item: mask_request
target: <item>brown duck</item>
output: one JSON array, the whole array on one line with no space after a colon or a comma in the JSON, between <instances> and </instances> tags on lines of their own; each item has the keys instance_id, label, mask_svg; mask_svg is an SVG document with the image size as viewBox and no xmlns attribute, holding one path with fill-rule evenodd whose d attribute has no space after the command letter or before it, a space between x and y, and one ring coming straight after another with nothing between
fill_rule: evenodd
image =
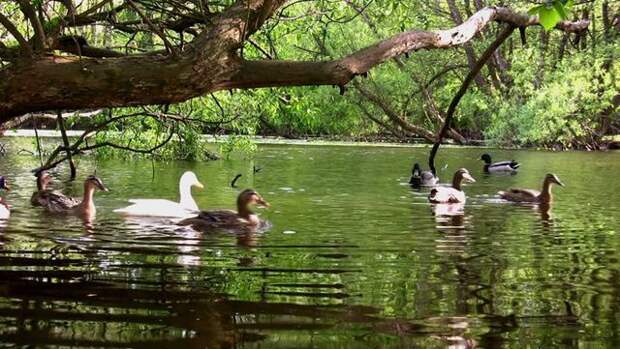
<instances>
[{"instance_id":1,"label":"brown duck","mask_svg":"<svg viewBox=\"0 0 620 349\"><path fill-rule=\"evenodd\" d=\"M61 194L58 192L48 189L48 185L52 182L52 177L46 171L42 171L36 174L37 182L37 191L32 194L31 199L31 204L34 206L45 206L49 199L55 195Z\"/></svg>"},{"instance_id":2,"label":"brown duck","mask_svg":"<svg viewBox=\"0 0 620 349\"><path fill-rule=\"evenodd\" d=\"M543 183L542 191L541 192L529 189L511 189L508 191L502 191L498 192L501 198L512 202L535 203L551 203L553 198L552 199L551 188L552 184L564 185L555 174L550 173L545 176Z\"/></svg>"},{"instance_id":3,"label":"brown duck","mask_svg":"<svg viewBox=\"0 0 620 349\"><path fill-rule=\"evenodd\" d=\"M237 211L229 210L220 210L202 211L198 216L181 220L178 224L185 226L190 226L194 229L200 231L229 230L256 230L266 222L261 221L257 215L253 213L250 206L254 205L258 205L266 207L270 207L269 203L264 200L254 189L246 189L239 194L237 200Z\"/></svg>"},{"instance_id":4,"label":"brown duck","mask_svg":"<svg viewBox=\"0 0 620 349\"><path fill-rule=\"evenodd\" d=\"M55 191L46 194L46 200L42 202L42 206L50 213L79 215L87 218L91 218L95 216L96 210L93 198L95 190L109 191L98 177L92 175L87 177L84 183L84 192L82 200L67 196L59 192Z\"/></svg>"}]
</instances>

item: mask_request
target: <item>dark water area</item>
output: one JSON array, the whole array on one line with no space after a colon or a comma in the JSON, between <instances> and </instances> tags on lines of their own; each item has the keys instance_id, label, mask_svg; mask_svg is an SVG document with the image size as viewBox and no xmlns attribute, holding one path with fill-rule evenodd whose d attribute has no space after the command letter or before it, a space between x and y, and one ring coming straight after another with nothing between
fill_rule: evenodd
<instances>
[{"instance_id":1,"label":"dark water area","mask_svg":"<svg viewBox=\"0 0 620 349\"><path fill-rule=\"evenodd\" d=\"M426 159L428 149L414 148L262 146L253 161L240 158L203 163L100 160L80 159L80 180L66 184L67 168L55 172L56 187L80 196L83 178L95 169L111 191L96 194L97 218L89 228L78 219L47 214L28 203L36 184L29 171L38 164L29 154L0 157L0 173L10 179L13 190L3 195L12 206L12 215L0 235L0 347L126 347L139 348L180 347L211 348L585 348L620 347L620 153L490 151L497 160L514 159L522 163L521 172L511 176L484 176L479 149L442 149L438 155L441 182L449 182L456 168L467 167L478 182L464 187L469 198L462 214L436 215L426 199L427 190L412 190L407 184L413 159ZM232 208L240 188L253 187L273 206L259 213L274 224L270 231L256 234L204 234L156 221L127 220L111 211L126 205L129 198L178 198L178 178L186 170L194 171L207 188L193 193L200 208ZM495 193L513 186L538 189L546 172L555 172L567 186L554 188L555 202L550 211L502 202ZM238 172L242 174L236 190L228 185ZM252 166L263 168L253 175Z\"/></svg>"}]
</instances>

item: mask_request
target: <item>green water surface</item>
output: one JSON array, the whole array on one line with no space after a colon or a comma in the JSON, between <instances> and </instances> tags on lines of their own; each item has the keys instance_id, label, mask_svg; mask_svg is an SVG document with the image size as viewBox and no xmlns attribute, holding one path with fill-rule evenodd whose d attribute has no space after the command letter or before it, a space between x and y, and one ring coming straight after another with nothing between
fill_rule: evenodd
<instances>
[{"instance_id":1,"label":"green water surface","mask_svg":"<svg viewBox=\"0 0 620 349\"><path fill-rule=\"evenodd\" d=\"M448 182L457 168L467 167L478 182L464 187L469 198L462 214L448 210L437 216L426 200L427 190L414 190L407 185L413 159L425 160L427 148L262 146L254 160L239 158L210 162L158 162L80 159L78 181L66 184L67 168L53 172L56 187L77 196L81 194L83 177L95 171L112 191L96 194L97 218L90 228L78 219L50 215L28 204L36 183L29 171L38 164L34 157L14 153L0 159L0 173L8 178L14 190L3 195L12 206L12 215L0 235L0 342L2 346L178 348L476 348L617 348L620 342L620 153L553 152L488 150L499 160L515 159L523 164L519 173L511 176L484 176L479 149L441 149L439 156L441 182ZM126 205L127 198L178 198L178 177L186 170L194 171L207 188L193 193L200 208L231 208L240 189L254 187L273 207L258 212L274 226L263 234L202 234L159 221L126 220L111 211ZM567 187L554 189L555 202L549 212L532 207L508 204L498 199L495 192L514 186L538 189L546 172L555 172ZM236 189L228 185L238 172L243 174ZM263 169L254 175L253 166Z\"/></svg>"}]
</instances>

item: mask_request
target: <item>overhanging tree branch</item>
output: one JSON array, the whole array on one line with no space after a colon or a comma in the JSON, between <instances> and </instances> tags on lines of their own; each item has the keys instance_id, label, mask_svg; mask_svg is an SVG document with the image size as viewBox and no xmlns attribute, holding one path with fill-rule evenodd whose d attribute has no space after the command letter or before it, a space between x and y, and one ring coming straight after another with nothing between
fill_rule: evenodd
<instances>
[{"instance_id":1,"label":"overhanging tree branch","mask_svg":"<svg viewBox=\"0 0 620 349\"><path fill-rule=\"evenodd\" d=\"M399 34L337 60L318 62L307 62L268 60L248 61L238 57L238 50L250 34L257 31L274 12L284 4L286 0L238 0L235 4L214 17L206 28L177 56L151 55L134 55L101 59L75 59L71 57L40 57L27 64L12 65L0 71L0 124L25 113L38 111L164 104L172 104L215 91L237 88L314 85L336 85L342 88L357 75L365 74L372 68L398 55L422 49L450 48L468 42L483 28L493 21L503 22L518 27L525 27L539 24L537 18L523 15L503 7L490 7L480 10L461 25L451 29L434 31L412 31ZM579 32L587 28L589 20L562 22L557 25L558 29L570 32Z\"/></svg>"}]
</instances>

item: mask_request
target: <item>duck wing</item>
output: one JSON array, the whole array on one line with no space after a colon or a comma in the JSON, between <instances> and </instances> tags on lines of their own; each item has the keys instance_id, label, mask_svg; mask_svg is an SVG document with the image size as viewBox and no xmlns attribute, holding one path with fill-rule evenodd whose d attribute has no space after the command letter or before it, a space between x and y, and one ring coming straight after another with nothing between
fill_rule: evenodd
<instances>
[{"instance_id":1,"label":"duck wing","mask_svg":"<svg viewBox=\"0 0 620 349\"><path fill-rule=\"evenodd\" d=\"M506 192L502 191L498 193L503 199L511 201L520 202L533 202L537 201L540 194L540 192L535 190L527 189L513 188Z\"/></svg>"},{"instance_id":2,"label":"duck wing","mask_svg":"<svg viewBox=\"0 0 620 349\"><path fill-rule=\"evenodd\" d=\"M38 202L48 211L54 213L61 213L69 211L79 205L81 201L79 199L67 196L57 191L45 191L39 198Z\"/></svg>"},{"instance_id":3,"label":"duck wing","mask_svg":"<svg viewBox=\"0 0 620 349\"><path fill-rule=\"evenodd\" d=\"M437 187L432 189L430 193L428 198L431 203L464 203L466 200L464 192L455 189L450 187Z\"/></svg>"},{"instance_id":4,"label":"duck wing","mask_svg":"<svg viewBox=\"0 0 620 349\"><path fill-rule=\"evenodd\" d=\"M184 219L177 223L179 225L186 226L190 226L194 229L200 231L208 231L220 229L235 229L242 225L244 220L240 218L237 212L230 210L212 210L208 211L202 211L196 216Z\"/></svg>"},{"instance_id":5,"label":"duck wing","mask_svg":"<svg viewBox=\"0 0 620 349\"><path fill-rule=\"evenodd\" d=\"M430 171L423 171L421 176L422 184L427 186L431 186L437 184L438 180L438 178Z\"/></svg>"},{"instance_id":6,"label":"duck wing","mask_svg":"<svg viewBox=\"0 0 620 349\"><path fill-rule=\"evenodd\" d=\"M520 165L519 163L513 160L509 161L503 161L494 163L490 165L488 165L488 170L491 171L514 171L518 169Z\"/></svg>"},{"instance_id":7,"label":"duck wing","mask_svg":"<svg viewBox=\"0 0 620 349\"><path fill-rule=\"evenodd\" d=\"M122 208L114 210L114 212L128 216L157 217L182 218L188 218L196 214L196 211L183 206L179 203L163 199L130 199L129 201L132 205Z\"/></svg>"}]
</instances>

